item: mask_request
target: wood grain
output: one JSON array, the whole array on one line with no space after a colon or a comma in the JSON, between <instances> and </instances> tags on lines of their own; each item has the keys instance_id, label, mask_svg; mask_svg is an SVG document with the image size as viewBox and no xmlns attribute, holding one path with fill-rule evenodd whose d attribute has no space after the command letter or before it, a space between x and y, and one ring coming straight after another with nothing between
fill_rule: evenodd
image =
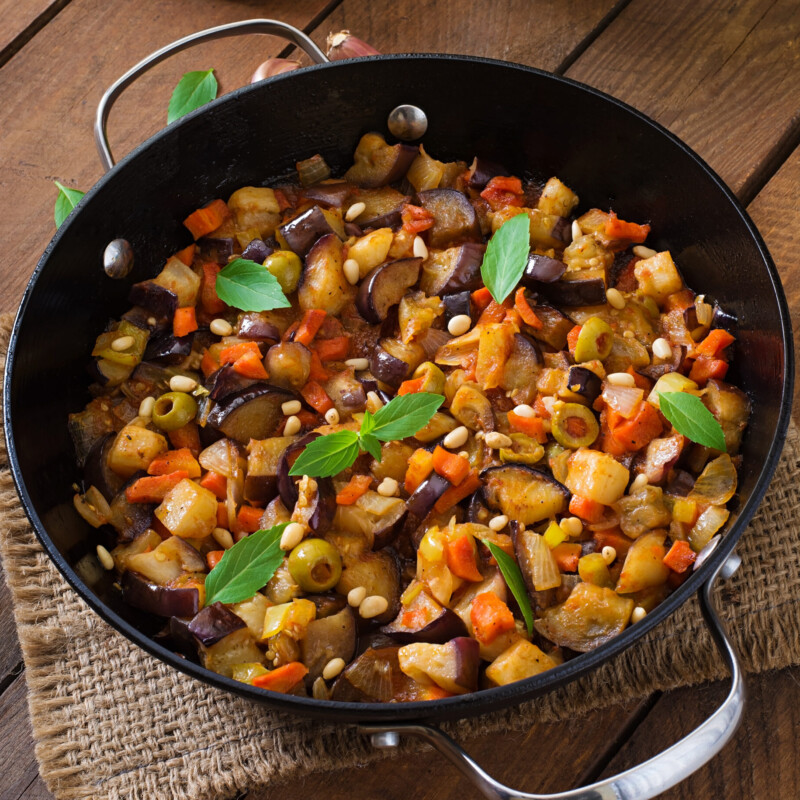
<instances>
[{"instance_id":1,"label":"wood grain","mask_svg":"<svg viewBox=\"0 0 800 800\"><path fill-rule=\"evenodd\" d=\"M24 675L19 675L0 698L0 716L5 734L0 739L0 800L16 800L22 793L36 778L38 774L36 762L33 756L33 746L28 715Z\"/></svg>"},{"instance_id":2,"label":"wood grain","mask_svg":"<svg viewBox=\"0 0 800 800\"><path fill-rule=\"evenodd\" d=\"M8 60L67 4L70 0L25 0L21 3L16 0L0 0L0 17L3 21L0 31L0 65Z\"/></svg>"},{"instance_id":3,"label":"wood grain","mask_svg":"<svg viewBox=\"0 0 800 800\"><path fill-rule=\"evenodd\" d=\"M9 681L11 675L18 666L22 659L17 638L15 625L13 616L10 592L5 582L2 566L0 564L0 686L6 685Z\"/></svg>"}]
</instances>

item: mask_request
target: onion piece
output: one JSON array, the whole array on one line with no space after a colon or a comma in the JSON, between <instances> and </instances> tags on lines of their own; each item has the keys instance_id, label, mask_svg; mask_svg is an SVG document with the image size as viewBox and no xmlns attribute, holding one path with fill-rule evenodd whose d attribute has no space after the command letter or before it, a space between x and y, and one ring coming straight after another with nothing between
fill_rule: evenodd
<instances>
[{"instance_id":1,"label":"onion piece","mask_svg":"<svg viewBox=\"0 0 800 800\"><path fill-rule=\"evenodd\" d=\"M231 467L231 473L228 477L226 488L226 508L229 529L235 536L243 532L238 522L238 511L243 501L244 492L245 470L246 463L244 458L240 455L237 446L232 440L222 440L228 446L228 460Z\"/></svg>"},{"instance_id":2,"label":"onion piece","mask_svg":"<svg viewBox=\"0 0 800 800\"><path fill-rule=\"evenodd\" d=\"M632 417L643 398L644 393L642 389L617 385L606 383L601 396L608 406L617 413L626 418Z\"/></svg>"},{"instance_id":3,"label":"onion piece","mask_svg":"<svg viewBox=\"0 0 800 800\"><path fill-rule=\"evenodd\" d=\"M737 486L737 476L736 469L728 453L724 453L707 464L700 476L696 480L694 486L690 492L688 498L702 504L707 504L715 506L724 506L735 494Z\"/></svg>"},{"instance_id":4,"label":"onion piece","mask_svg":"<svg viewBox=\"0 0 800 800\"><path fill-rule=\"evenodd\" d=\"M725 507L710 506L701 513L688 535L689 542L695 552L701 552L712 539L714 535L722 528L731 513Z\"/></svg>"},{"instance_id":5,"label":"onion piece","mask_svg":"<svg viewBox=\"0 0 800 800\"><path fill-rule=\"evenodd\" d=\"M380 54L380 52L365 42L350 34L350 30L342 30L342 31L330 33L327 38L327 55L330 60L335 61L351 58Z\"/></svg>"},{"instance_id":6,"label":"onion piece","mask_svg":"<svg viewBox=\"0 0 800 800\"><path fill-rule=\"evenodd\" d=\"M251 84L280 74L298 69L301 65L296 61L288 59L272 58L261 63L256 69L250 79Z\"/></svg>"},{"instance_id":7,"label":"onion piece","mask_svg":"<svg viewBox=\"0 0 800 800\"><path fill-rule=\"evenodd\" d=\"M199 456L199 463L204 469L215 472L229 478L233 476L236 470L236 464L231 462L232 452L227 439L220 439L202 451ZM232 455L238 455L235 451Z\"/></svg>"},{"instance_id":8,"label":"onion piece","mask_svg":"<svg viewBox=\"0 0 800 800\"><path fill-rule=\"evenodd\" d=\"M417 336L417 343L422 347L425 352L426 358L431 359L436 353L441 348L452 338L450 334L444 330L433 328L428 328Z\"/></svg>"},{"instance_id":9,"label":"onion piece","mask_svg":"<svg viewBox=\"0 0 800 800\"><path fill-rule=\"evenodd\" d=\"M420 151L412 163L406 175L407 180L409 181L417 192L432 189L438 188L444 174L445 169L445 165L441 162L434 159L425 152L424 147L420 144Z\"/></svg>"}]
</instances>

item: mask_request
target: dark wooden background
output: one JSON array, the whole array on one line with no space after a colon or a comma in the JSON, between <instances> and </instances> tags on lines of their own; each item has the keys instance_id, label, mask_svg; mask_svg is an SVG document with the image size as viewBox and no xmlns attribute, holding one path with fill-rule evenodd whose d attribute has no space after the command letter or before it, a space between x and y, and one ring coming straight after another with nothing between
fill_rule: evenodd
<instances>
[{"instance_id":1,"label":"dark wooden background","mask_svg":"<svg viewBox=\"0 0 800 800\"><path fill-rule=\"evenodd\" d=\"M746 205L767 242L783 278L797 330L800 313L800 261L796 254L800 221L800 6L797 0L252 0L0 0L0 238L2 242L0 312L15 309L32 269L53 233L54 180L86 190L102 175L90 134L96 103L109 83L151 51L195 30L238 19L270 17L293 23L322 44L328 32L348 28L383 52L432 51L489 56L528 64L588 83L635 106L672 130L705 158ZM558 792L631 766L675 741L705 718L726 694L723 684L666 693L558 724L538 725L525 734L488 737L470 746L472 753L498 777L523 791ZM719 757L665 796L671 798L767 799L800 797L800 667L748 679L748 710L738 735ZM116 154L123 154L164 125L170 92L183 71L216 67L222 92L245 83L258 62L287 50L282 42L266 36L206 44L161 64L125 94L111 116L110 135ZM0 800L44 800L52 797L38 776L27 715L24 667L17 643L8 591L0 580ZM346 797L350 800L475 797L475 791L436 755L421 755L412 764L396 759L360 772L313 776L280 789L280 797Z\"/></svg>"}]
</instances>

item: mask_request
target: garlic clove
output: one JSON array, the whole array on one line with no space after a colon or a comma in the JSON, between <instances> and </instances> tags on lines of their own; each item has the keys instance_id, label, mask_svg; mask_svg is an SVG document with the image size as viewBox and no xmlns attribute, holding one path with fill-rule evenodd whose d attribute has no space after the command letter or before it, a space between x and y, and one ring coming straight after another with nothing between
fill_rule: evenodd
<instances>
[{"instance_id":1,"label":"garlic clove","mask_svg":"<svg viewBox=\"0 0 800 800\"><path fill-rule=\"evenodd\" d=\"M272 58L261 63L257 68L251 77L250 84L287 72L300 68L301 65L296 61L288 59Z\"/></svg>"},{"instance_id":2,"label":"garlic clove","mask_svg":"<svg viewBox=\"0 0 800 800\"><path fill-rule=\"evenodd\" d=\"M374 48L365 42L350 34L349 30L344 30L328 34L326 45L327 47L327 56L333 61L365 56L376 55L381 54Z\"/></svg>"}]
</instances>

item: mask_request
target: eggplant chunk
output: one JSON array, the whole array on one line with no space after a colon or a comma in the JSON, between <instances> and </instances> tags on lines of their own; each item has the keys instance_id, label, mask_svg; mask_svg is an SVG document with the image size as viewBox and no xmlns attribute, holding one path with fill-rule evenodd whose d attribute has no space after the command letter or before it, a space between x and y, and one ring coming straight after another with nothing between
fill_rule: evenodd
<instances>
[{"instance_id":1,"label":"eggplant chunk","mask_svg":"<svg viewBox=\"0 0 800 800\"><path fill-rule=\"evenodd\" d=\"M535 339L548 345L558 352L566 349L568 332L575 326L575 322L554 306L544 304L540 304L533 307L534 312L542 323L542 329L530 329L530 333Z\"/></svg>"},{"instance_id":2,"label":"eggplant chunk","mask_svg":"<svg viewBox=\"0 0 800 800\"><path fill-rule=\"evenodd\" d=\"M322 618L318 618L309 623L305 636L300 643L301 660L309 670L308 679L311 683L322 675L323 668L331 659L342 658L347 664L352 659L356 645L356 622L353 610L347 606L335 614Z\"/></svg>"},{"instance_id":3,"label":"eggplant chunk","mask_svg":"<svg viewBox=\"0 0 800 800\"><path fill-rule=\"evenodd\" d=\"M306 256L313 246L321 237L332 234L336 235L338 232L331 223L333 215L327 214L318 206L314 206L280 227L279 232L291 250L302 257Z\"/></svg>"},{"instance_id":4,"label":"eggplant chunk","mask_svg":"<svg viewBox=\"0 0 800 800\"><path fill-rule=\"evenodd\" d=\"M278 343L269 348L266 358L266 367L271 379L276 385L289 389L300 390L307 382L311 371L312 353L306 346L298 342L287 341Z\"/></svg>"},{"instance_id":5,"label":"eggplant chunk","mask_svg":"<svg viewBox=\"0 0 800 800\"><path fill-rule=\"evenodd\" d=\"M401 647L398 653L399 665L402 672L423 685L435 685L454 694L461 694L476 690L479 668L479 645L477 640L467 637L457 637L444 644L414 643Z\"/></svg>"},{"instance_id":6,"label":"eggplant chunk","mask_svg":"<svg viewBox=\"0 0 800 800\"><path fill-rule=\"evenodd\" d=\"M345 180L363 188L378 188L399 180L405 175L418 152L418 148L404 144L388 145L383 137L378 133L367 133L361 138L354 154L354 164L344 175Z\"/></svg>"},{"instance_id":7,"label":"eggplant chunk","mask_svg":"<svg viewBox=\"0 0 800 800\"><path fill-rule=\"evenodd\" d=\"M390 307L399 303L408 289L418 282L422 258L407 258L393 261L376 267L365 277L360 286L356 302L359 313L370 323L377 324L386 319Z\"/></svg>"},{"instance_id":8,"label":"eggplant chunk","mask_svg":"<svg viewBox=\"0 0 800 800\"><path fill-rule=\"evenodd\" d=\"M539 283L536 289L550 302L559 306L571 307L588 306L606 303L606 289L604 279L600 277L581 276L570 280L563 278L551 283ZM571 272L566 275L581 275L577 272Z\"/></svg>"},{"instance_id":9,"label":"eggplant chunk","mask_svg":"<svg viewBox=\"0 0 800 800\"><path fill-rule=\"evenodd\" d=\"M173 616L180 617L192 617L199 611L199 592L197 588L184 587L178 588L159 586L148 581L143 577L130 570L124 573L121 580L123 601L145 612L168 618Z\"/></svg>"},{"instance_id":10,"label":"eggplant chunk","mask_svg":"<svg viewBox=\"0 0 800 800\"><path fill-rule=\"evenodd\" d=\"M552 283L559 280L566 270L566 263L553 258L539 254L531 253L521 278L521 283L525 286L534 289L538 289L541 283Z\"/></svg>"},{"instance_id":11,"label":"eggplant chunk","mask_svg":"<svg viewBox=\"0 0 800 800\"><path fill-rule=\"evenodd\" d=\"M419 287L429 296L444 296L477 289L482 283L480 268L486 248L484 244L473 242L467 243L431 253L424 263Z\"/></svg>"},{"instance_id":12,"label":"eggplant chunk","mask_svg":"<svg viewBox=\"0 0 800 800\"><path fill-rule=\"evenodd\" d=\"M204 646L211 646L235 631L246 627L246 622L219 602L217 602L205 607L197 613L189 624L188 629L197 640Z\"/></svg>"},{"instance_id":13,"label":"eggplant chunk","mask_svg":"<svg viewBox=\"0 0 800 800\"><path fill-rule=\"evenodd\" d=\"M566 510L570 495L569 490L559 482L540 471L522 464L510 464L502 466L491 467L483 471L481 475L484 482L484 492L487 503L494 510L498 509L510 519L529 525L554 517Z\"/></svg>"},{"instance_id":14,"label":"eggplant chunk","mask_svg":"<svg viewBox=\"0 0 800 800\"><path fill-rule=\"evenodd\" d=\"M347 281L343 269L342 244L336 234L329 233L318 240L308 252L298 292L298 299L301 310L322 309L335 316L339 314L356 297L356 288Z\"/></svg>"},{"instance_id":15,"label":"eggplant chunk","mask_svg":"<svg viewBox=\"0 0 800 800\"><path fill-rule=\"evenodd\" d=\"M451 610L441 605L421 589L408 607L403 607L395 620L383 627L382 631L397 641L403 643L422 642L442 644L456 637L468 635L466 627L461 618Z\"/></svg>"},{"instance_id":16,"label":"eggplant chunk","mask_svg":"<svg viewBox=\"0 0 800 800\"><path fill-rule=\"evenodd\" d=\"M165 586L187 572L203 572L206 568L205 561L197 550L189 544L177 536L172 536L157 545L152 551L145 551L128 556L126 560L126 567L140 574L147 579L158 585Z\"/></svg>"},{"instance_id":17,"label":"eggplant chunk","mask_svg":"<svg viewBox=\"0 0 800 800\"><path fill-rule=\"evenodd\" d=\"M273 434L282 416L281 404L294 398L293 393L281 388L261 383L231 394L215 405L207 419L207 424L232 439L245 445L252 439L265 439Z\"/></svg>"},{"instance_id":18,"label":"eggplant chunk","mask_svg":"<svg viewBox=\"0 0 800 800\"><path fill-rule=\"evenodd\" d=\"M475 211L465 194L452 189L433 189L418 193L420 205L433 214L435 221L428 233L428 244L434 248L444 248L462 242L480 242L480 228Z\"/></svg>"},{"instance_id":19,"label":"eggplant chunk","mask_svg":"<svg viewBox=\"0 0 800 800\"><path fill-rule=\"evenodd\" d=\"M587 652L600 646L622 632L628 623L635 602L631 599L619 597L615 591L588 583L582 582L575 586L565 603L543 610L541 618L533 622L537 632L557 645L581 652Z\"/></svg>"},{"instance_id":20,"label":"eggplant chunk","mask_svg":"<svg viewBox=\"0 0 800 800\"><path fill-rule=\"evenodd\" d=\"M750 413L750 401L746 394L736 387L718 380L712 379L707 382L705 395L703 401L721 425L725 437L727 453L734 455L738 452Z\"/></svg>"},{"instance_id":21,"label":"eggplant chunk","mask_svg":"<svg viewBox=\"0 0 800 800\"><path fill-rule=\"evenodd\" d=\"M374 619L383 624L390 622L398 612L400 595L400 572L396 556L391 550L369 551L358 548L354 548L342 553L343 569L341 577L336 587L337 592L346 596L353 588L361 586L366 588L367 596L380 595L388 601L387 611Z\"/></svg>"},{"instance_id":22,"label":"eggplant chunk","mask_svg":"<svg viewBox=\"0 0 800 800\"><path fill-rule=\"evenodd\" d=\"M108 465L108 456L116 438L113 433L109 433L96 440L85 460L83 478L86 486L95 486L109 503L123 486L124 479L112 471Z\"/></svg>"},{"instance_id":23,"label":"eggplant chunk","mask_svg":"<svg viewBox=\"0 0 800 800\"><path fill-rule=\"evenodd\" d=\"M243 627L226 636L208 647L200 646L200 653L202 664L208 669L228 677L232 677L234 665L249 663L264 664L264 656L257 645L254 637L247 628Z\"/></svg>"}]
</instances>

